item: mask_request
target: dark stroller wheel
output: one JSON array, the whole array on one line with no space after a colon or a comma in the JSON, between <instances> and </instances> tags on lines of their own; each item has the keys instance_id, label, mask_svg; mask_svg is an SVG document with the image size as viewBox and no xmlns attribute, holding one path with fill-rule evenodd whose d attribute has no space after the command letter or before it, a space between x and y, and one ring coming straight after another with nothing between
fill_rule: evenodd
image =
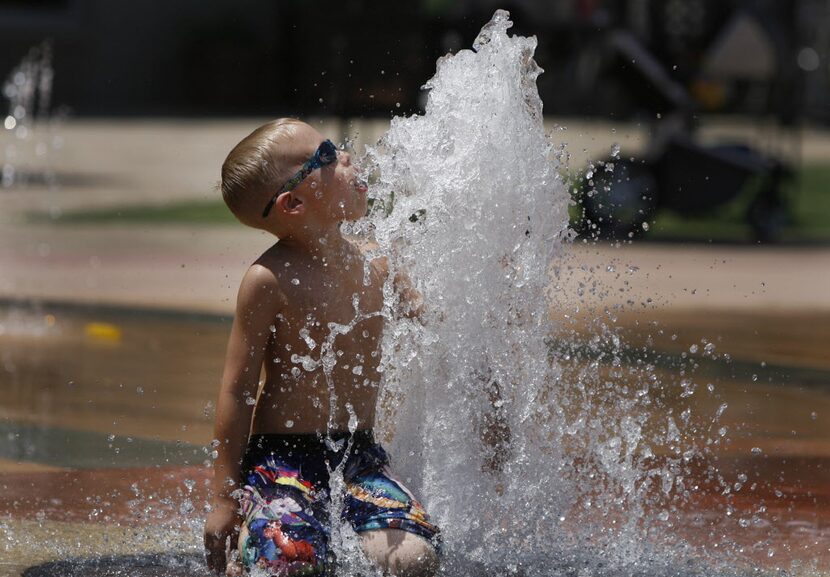
<instances>
[{"instance_id":1,"label":"dark stroller wheel","mask_svg":"<svg viewBox=\"0 0 830 577\"><path fill-rule=\"evenodd\" d=\"M601 167L591 180L593 186L586 184L582 199L587 221L585 225L589 233L595 231L603 238L625 239L640 235L648 228L643 226L652 217L657 206L657 192L656 179L648 166L638 163L623 161L615 161L611 171Z\"/></svg>"}]
</instances>

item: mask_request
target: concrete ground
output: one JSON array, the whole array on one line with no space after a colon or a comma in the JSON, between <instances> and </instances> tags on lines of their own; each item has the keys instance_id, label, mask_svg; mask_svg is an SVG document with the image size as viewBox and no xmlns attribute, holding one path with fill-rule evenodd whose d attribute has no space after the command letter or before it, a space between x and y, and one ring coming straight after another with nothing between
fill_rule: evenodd
<instances>
[{"instance_id":1,"label":"concrete ground","mask_svg":"<svg viewBox=\"0 0 830 577\"><path fill-rule=\"evenodd\" d=\"M17 172L42 175L27 186L17 185L0 190L0 298L49 300L172 308L227 313L232 311L236 287L247 265L272 242L264 234L235 226L109 224L102 225L30 222L31 215L47 216L78 209L161 204L173 201L215 199L219 168L229 148L260 123L258 119L226 121L72 121L37 131L25 142L6 136L6 151L15 150ZM636 243L632 245L578 244L568 246L559 307L567 309L586 302L574 298L580 283L599 283L605 289L586 296L596 305L644 303L653 308L830 311L830 247L774 247ZM647 132L642 126L568 120L548 121L552 137L567 143L571 166L583 166L588 159L603 156L616 141L633 153L641 149ZM775 145L785 150L801 149L804 160L830 163L830 134L807 130L781 136ZM323 133L339 140L355 134L358 146L377 140L386 126L386 121L341 122L311 118ZM703 127L704 139L739 133L769 143L771 128L749 123L717 123ZM55 173L57 185L49 185L43 174Z\"/></svg>"},{"instance_id":2,"label":"concrete ground","mask_svg":"<svg viewBox=\"0 0 830 577\"><path fill-rule=\"evenodd\" d=\"M240 225L53 224L43 217L73 210L157 204L181 200L205 200L217 197L214 189L224 154L260 121L69 121L53 131L41 131L31 141L19 142L5 134L6 162L34 178L29 185L0 188L0 302L42 300L232 314L237 285L248 264L274 241ZM635 243L630 245L582 244L580 242L564 247L554 283L554 315L584 313L585 309L620 305L628 311L650 310L679 318L710 319L738 312L737 322L757 314L762 324L772 314L789 319L794 334L802 334L801 325L825 335L811 350L798 342L799 364L827 370L826 333L820 326L830 315L830 247L778 247ZM147 527L180 520L175 509L156 507L156 517L136 520L120 509L104 510L96 501L113 499L113 494L132 499L132 483L155 491L150 498L181 500L185 477L199 480L192 499L198 508L188 516L192 522L199 514L207 471L196 468L132 470L56 471L37 463L0 460L0 576L18 577L26 566L52 558L36 544L39 537L57 543L54 547L79 554L158 551L157 534ZM559 121L567 130L555 129L551 121L553 139L559 134L571 153L572 167L609 152L614 141L633 153L642 148L646 130L639 126L615 126L607 123ZM822 498L821 511L829 511L824 477L810 478L813 482L801 488L815 500L780 513L796 515L798 523L808 519L823 531L814 540L816 548L826 543L829 513L812 518L816 495ZM777 144L801 148L805 160L830 163L830 135L808 131ZM322 121L322 133L337 139L356 132L360 142L373 142L383 132L384 122L364 122L355 124ZM705 126L704 137L714 138L725 132L758 135L770 130L765 127L746 124ZM184 532L182 548L198 551L198 529ZM128 399L115 406L129 406L136 419L144 418L136 402ZM792 558L815 558L825 551L806 551ZM788 533L778 537L784 548L795 542ZM57 187L42 177L55 172ZM16 149L17 158L9 163L9 150ZM779 461L768 461L771 468L780 468ZM768 352L758 360L775 360ZM49 503L38 501L41 495L49 495ZM90 420L84 412L71 417ZM9 412L0 405L0 419ZM47 403L51 415L59 411ZM107 413L95 418L112 420Z\"/></svg>"}]
</instances>

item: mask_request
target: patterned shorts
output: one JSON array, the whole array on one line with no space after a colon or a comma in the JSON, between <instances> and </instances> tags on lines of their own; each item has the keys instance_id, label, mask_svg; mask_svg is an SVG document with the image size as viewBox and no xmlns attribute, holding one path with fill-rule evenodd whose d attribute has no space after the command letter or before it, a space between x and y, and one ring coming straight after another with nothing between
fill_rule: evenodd
<instances>
[{"instance_id":1,"label":"patterned shorts","mask_svg":"<svg viewBox=\"0 0 830 577\"><path fill-rule=\"evenodd\" d=\"M240 533L239 549L242 560L247 569L257 565L272 575L315 575L323 573L329 565L328 547L330 510L329 470L338 466L344 458L349 438L348 434L335 437L334 442L340 446L338 452L326 446L323 438L315 434L273 435L250 436L243 464L245 484L241 501L244 525ZM439 529L431 523L421 504L389 471L387 453L374 440L371 430L355 431L342 469L345 489L341 519L349 523L356 532L390 528L403 530L422 536L437 545Z\"/></svg>"}]
</instances>

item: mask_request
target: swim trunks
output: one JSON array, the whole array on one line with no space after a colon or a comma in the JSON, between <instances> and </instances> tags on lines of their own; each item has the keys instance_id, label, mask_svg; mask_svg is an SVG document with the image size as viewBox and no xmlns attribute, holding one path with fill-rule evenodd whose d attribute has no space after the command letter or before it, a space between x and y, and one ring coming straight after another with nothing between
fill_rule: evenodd
<instances>
[{"instance_id":1,"label":"swim trunks","mask_svg":"<svg viewBox=\"0 0 830 577\"><path fill-rule=\"evenodd\" d=\"M437 544L438 528L432 524L423 508L405 486L390 473L388 456L383 448L375 442L371 430L361 430L352 434L337 434L332 439L338 450L326 445L325 439L317 434L273 434L251 435L243 462L244 489L240 503L244 520L239 543L241 560L248 569L258 566L272 575L316 575L324 573L331 564L329 546L330 520L329 470L335 470L346 459L342 467L345 494L340 519L351 524L355 532L393 528L417 534Z\"/></svg>"}]
</instances>

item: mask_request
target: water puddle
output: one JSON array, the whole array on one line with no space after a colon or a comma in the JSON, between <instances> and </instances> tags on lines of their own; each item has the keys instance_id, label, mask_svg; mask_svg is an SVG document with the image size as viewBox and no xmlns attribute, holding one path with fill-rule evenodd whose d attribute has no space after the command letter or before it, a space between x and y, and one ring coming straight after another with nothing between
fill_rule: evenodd
<instances>
[{"instance_id":1,"label":"water puddle","mask_svg":"<svg viewBox=\"0 0 830 577\"><path fill-rule=\"evenodd\" d=\"M0 454L0 484L25 479L32 487L0 500L2 519L29 519L45 525L66 520L126 524L137 517L127 503L143 507L155 493L156 509L138 524L187 517L190 521L189 548L197 553L205 502L206 452L212 430L211 404L216 392L229 325L228 318L68 306L21 304L0 309L0 348L4 369L0 374L3 414ZM725 537L723 548L769 567L788 567L794 562L823 558L830 538L830 425L823 415L830 411L830 371L820 367L820 359L805 359L798 355L762 366L763 351L794 347L792 336L803 324L803 318L777 315L694 315L645 313L618 319L628 345L622 356L625 365L634 367L645 358L653 358L660 374L671 375L690 367L689 343L707 339L725 353L733 341L742 347L727 358L697 355L695 374L702 390L686 397L656 388L647 393L678 417L678 434L698 434L679 423L683 411L709 416L726 404L717 426L728 429L724 441L709 449L709 461L696 463L689 484L703 488L681 508L671 510L663 529L704 550ZM127 483L94 471L129 466L136 471ZM103 560L94 574L110 574L133 557ZM733 489L728 496L709 476L713 466ZM571 350L589 349L590 336L574 333ZM654 467L663 467L670 450L655 446ZM60 469L63 502L53 503L56 470ZM804 334L808 347L830 346L830 338L815 342L816 335ZM68 565L53 564L32 575L68 571ZM163 571L148 557L145 574L177 574ZM761 326L756 341L746 335L747 325ZM158 466L169 472L166 480L151 472ZM642 436L655 438L662 430L657 426ZM121 500L120 506L101 506L101 502ZM168 539L170 534L154 529L157 538ZM703 392L710 382L718 394ZM81 468L99 477L82 477ZM632 386L621 378L615 387ZM576 371L585 363L580 360L571 368ZM76 568L91 569L79 561ZM601 391L585 391L588 397Z\"/></svg>"}]
</instances>

